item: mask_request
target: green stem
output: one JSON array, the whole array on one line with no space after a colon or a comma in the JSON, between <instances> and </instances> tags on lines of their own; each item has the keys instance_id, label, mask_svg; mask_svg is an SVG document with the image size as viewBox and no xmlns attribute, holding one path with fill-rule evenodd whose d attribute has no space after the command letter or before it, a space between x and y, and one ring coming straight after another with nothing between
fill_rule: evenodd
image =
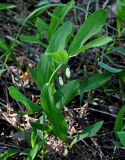
<instances>
[{"instance_id":1,"label":"green stem","mask_svg":"<svg viewBox=\"0 0 125 160\"><path fill-rule=\"evenodd\" d=\"M44 144L45 140L44 142L45 138L44 130L45 122L45 113L43 111L43 142L42 153L44 153L44 150L45 146ZM43 155L42 154L42 156L43 156Z\"/></svg>"},{"instance_id":2,"label":"green stem","mask_svg":"<svg viewBox=\"0 0 125 160\"><path fill-rule=\"evenodd\" d=\"M78 24L77 16L76 12L76 8L74 6L73 10L75 18L76 24Z\"/></svg>"},{"instance_id":3,"label":"green stem","mask_svg":"<svg viewBox=\"0 0 125 160\"><path fill-rule=\"evenodd\" d=\"M25 22L26 21L24 21L16 36L8 52L4 61L2 69L4 69L8 60L11 55L11 53L12 53L15 46L18 38L20 34L20 31L21 33L23 26L24 28Z\"/></svg>"},{"instance_id":4,"label":"green stem","mask_svg":"<svg viewBox=\"0 0 125 160\"><path fill-rule=\"evenodd\" d=\"M58 70L61 66L62 65L59 65L52 74L50 78L48 83L52 83L51 82L54 76Z\"/></svg>"},{"instance_id":5,"label":"green stem","mask_svg":"<svg viewBox=\"0 0 125 160\"><path fill-rule=\"evenodd\" d=\"M91 2L91 0L89 0L88 4L87 5L85 17L85 21L87 19L89 11L89 7Z\"/></svg>"}]
</instances>

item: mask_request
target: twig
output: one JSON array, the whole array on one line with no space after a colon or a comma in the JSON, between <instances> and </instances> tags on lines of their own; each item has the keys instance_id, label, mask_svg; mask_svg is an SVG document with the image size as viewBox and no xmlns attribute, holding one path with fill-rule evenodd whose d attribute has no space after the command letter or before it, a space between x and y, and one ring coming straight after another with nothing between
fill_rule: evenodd
<instances>
[{"instance_id":1,"label":"twig","mask_svg":"<svg viewBox=\"0 0 125 160\"><path fill-rule=\"evenodd\" d=\"M6 116L7 115L3 113L1 109L0 110L0 114L3 115L3 116L7 122L11 124L12 125L13 125L9 118ZM14 125L14 127L15 127L15 126Z\"/></svg>"},{"instance_id":2,"label":"twig","mask_svg":"<svg viewBox=\"0 0 125 160\"><path fill-rule=\"evenodd\" d=\"M118 117L116 116L118 115L113 114L103 111L97 109L91 108L87 108L90 110L101 113L106 115L111 116L114 118ZM125 121L125 118L124 119Z\"/></svg>"},{"instance_id":3,"label":"twig","mask_svg":"<svg viewBox=\"0 0 125 160\"><path fill-rule=\"evenodd\" d=\"M106 0L103 5L102 8L104 9L107 5L109 1L110 0Z\"/></svg>"},{"instance_id":4,"label":"twig","mask_svg":"<svg viewBox=\"0 0 125 160\"><path fill-rule=\"evenodd\" d=\"M96 0L96 3L95 10L98 10L99 8L99 0Z\"/></svg>"},{"instance_id":5,"label":"twig","mask_svg":"<svg viewBox=\"0 0 125 160\"><path fill-rule=\"evenodd\" d=\"M95 138L91 138L91 140L93 143L96 149L98 150L98 154L99 154L101 160L107 160L107 159L103 153L101 149L101 148L97 142Z\"/></svg>"}]
</instances>

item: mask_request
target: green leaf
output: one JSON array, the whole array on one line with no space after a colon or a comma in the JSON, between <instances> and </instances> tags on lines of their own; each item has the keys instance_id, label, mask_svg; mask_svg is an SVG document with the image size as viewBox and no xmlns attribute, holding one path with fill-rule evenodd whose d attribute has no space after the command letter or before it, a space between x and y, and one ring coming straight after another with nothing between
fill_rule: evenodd
<instances>
[{"instance_id":1,"label":"green leaf","mask_svg":"<svg viewBox=\"0 0 125 160\"><path fill-rule=\"evenodd\" d=\"M102 46L112 41L112 38L111 37L107 37L103 36L101 37L96 39L92 41L85 45L84 45L77 50L76 54L80 54L79 53L88 49Z\"/></svg>"},{"instance_id":2,"label":"green leaf","mask_svg":"<svg viewBox=\"0 0 125 160\"><path fill-rule=\"evenodd\" d=\"M72 99L77 95L78 95L78 91L80 82L79 80L72 80L74 81L70 81L62 87L58 89L54 96L54 100L57 108L62 108L70 102L71 102Z\"/></svg>"},{"instance_id":3,"label":"green leaf","mask_svg":"<svg viewBox=\"0 0 125 160\"><path fill-rule=\"evenodd\" d=\"M39 86L37 79L37 69L35 68L29 68L29 70L31 74L33 80L36 84L37 85Z\"/></svg>"},{"instance_id":4,"label":"green leaf","mask_svg":"<svg viewBox=\"0 0 125 160\"><path fill-rule=\"evenodd\" d=\"M114 73L118 73L124 70L122 69L120 69L112 67L100 61L100 62L97 63L103 68L109 72Z\"/></svg>"},{"instance_id":5,"label":"green leaf","mask_svg":"<svg viewBox=\"0 0 125 160\"><path fill-rule=\"evenodd\" d=\"M41 100L42 108L46 114L50 123L52 126L53 131L56 135L56 136L62 140L66 140L67 136L67 125L63 115L62 114L60 110L55 107L53 98L52 94L53 96L53 90L51 85L49 84L45 84L42 90L41 95Z\"/></svg>"},{"instance_id":6,"label":"green leaf","mask_svg":"<svg viewBox=\"0 0 125 160\"><path fill-rule=\"evenodd\" d=\"M37 16L36 22L36 26L38 30L38 31L42 33L44 30L48 29L48 27L47 23L46 23L41 19L38 17Z\"/></svg>"},{"instance_id":7,"label":"green leaf","mask_svg":"<svg viewBox=\"0 0 125 160\"><path fill-rule=\"evenodd\" d=\"M42 88L44 84L49 82L53 80L54 76L60 67L61 65L56 63L51 59L47 56L45 56L49 53L53 53L52 54L55 52L62 50L64 50L66 41L68 37L72 30L72 26L70 22L67 22L63 24L56 32L53 36L51 40L45 53L45 55L41 56L41 58L37 68L37 80L40 88L42 89ZM57 62L57 59L56 60Z\"/></svg>"},{"instance_id":8,"label":"green leaf","mask_svg":"<svg viewBox=\"0 0 125 160\"><path fill-rule=\"evenodd\" d=\"M9 4L5 3L0 3L0 10L6 10L15 8L17 6Z\"/></svg>"},{"instance_id":9,"label":"green leaf","mask_svg":"<svg viewBox=\"0 0 125 160\"><path fill-rule=\"evenodd\" d=\"M25 42L30 43L40 44L41 42L36 36L26 35L20 35L19 37L21 41Z\"/></svg>"},{"instance_id":10,"label":"green leaf","mask_svg":"<svg viewBox=\"0 0 125 160\"><path fill-rule=\"evenodd\" d=\"M117 132L118 138L120 139L120 143L125 147L125 131L120 131L122 132Z\"/></svg>"},{"instance_id":11,"label":"green leaf","mask_svg":"<svg viewBox=\"0 0 125 160\"><path fill-rule=\"evenodd\" d=\"M76 143L82 140L83 139L90 137L97 135L96 134L101 128L103 124L103 121L99 121L101 122L98 122L89 126L88 127L84 129L85 130L77 135L76 136L73 140L71 144L70 143L70 148Z\"/></svg>"},{"instance_id":12,"label":"green leaf","mask_svg":"<svg viewBox=\"0 0 125 160\"><path fill-rule=\"evenodd\" d=\"M49 31L49 38L50 40L52 36L53 36L60 24L60 22L61 24L63 20L67 14L72 8L74 4L74 1L73 0L69 2L63 6L60 6L56 7L56 8L53 13L50 24Z\"/></svg>"},{"instance_id":13,"label":"green leaf","mask_svg":"<svg viewBox=\"0 0 125 160\"><path fill-rule=\"evenodd\" d=\"M122 82L121 83L125 84L125 70L123 70L123 71L118 73L117 75L118 79Z\"/></svg>"},{"instance_id":14,"label":"green leaf","mask_svg":"<svg viewBox=\"0 0 125 160\"><path fill-rule=\"evenodd\" d=\"M99 32L106 22L106 13L105 11L101 9L102 10L99 10L95 12L91 15L88 18L80 28L74 38L73 41L70 46L69 51L69 55L71 56L75 56L78 49L90 38Z\"/></svg>"},{"instance_id":15,"label":"green leaf","mask_svg":"<svg viewBox=\"0 0 125 160\"><path fill-rule=\"evenodd\" d=\"M34 148L37 140L37 129L35 128L33 128L31 135L31 144L32 148Z\"/></svg>"},{"instance_id":16,"label":"green leaf","mask_svg":"<svg viewBox=\"0 0 125 160\"><path fill-rule=\"evenodd\" d=\"M60 50L62 51L58 51L53 53L46 53L47 56L53 60L51 61L54 61L59 64L63 64L62 65L67 63L68 61L68 54L66 50Z\"/></svg>"},{"instance_id":17,"label":"green leaf","mask_svg":"<svg viewBox=\"0 0 125 160\"><path fill-rule=\"evenodd\" d=\"M5 69L1 69L0 72L0 76L7 70Z\"/></svg>"},{"instance_id":18,"label":"green leaf","mask_svg":"<svg viewBox=\"0 0 125 160\"><path fill-rule=\"evenodd\" d=\"M117 138L117 132L120 132L122 130L123 126L124 122L123 124L123 120L125 113L125 105L123 105L119 111L116 118L114 127L114 131Z\"/></svg>"},{"instance_id":19,"label":"green leaf","mask_svg":"<svg viewBox=\"0 0 125 160\"><path fill-rule=\"evenodd\" d=\"M0 41L0 48L4 50L5 51L9 51L9 47L1 38Z\"/></svg>"},{"instance_id":20,"label":"green leaf","mask_svg":"<svg viewBox=\"0 0 125 160\"><path fill-rule=\"evenodd\" d=\"M66 43L66 42L68 38L68 36L70 36L72 32L72 23L70 22L65 22L55 33L51 39L47 49L46 52L46 53L50 53L57 52L57 51L64 50Z\"/></svg>"},{"instance_id":21,"label":"green leaf","mask_svg":"<svg viewBox=\"0 0 125 160\"><path fill-rule=\"evenodd\" d=\"M44 143L45 142L41 140L41 141L36 144L34 148L32 148L28 154L27 160L34 160L39 150L40 150Z\"/></svg>"},{"instance_id":22,"label":"green leaf","mask_svg":"<svg viewBox=\"0 0 125 160\"><path fill-rule=\"evenodd\" d=\"M110 80L112 76L112 74L108 72L103 72L105 73L100 73L95 75L90 78L87 79L82 82L81 86L81 90L83 90L83 93L88 92L95 89L100 87Z\"/></svg>"},{"instance_id":23,"label":"green leaf","mask_svg":"<svg viewBox=\"0 0 125 160\"><path fill-rule=\"evenodd\" d=\"M42 55L39 63L37 69L37 81L40 89L43 89L41 88L45 85L44 84L49 82L50 78L54 71L55 71L56 67L55 63L53 63L53 62L50 58L45 55Z\"/></svg>"},{"instance_id":24,"label":"green leaf","mask_svg":"<svg viewBox=\"0 0 125 160\"><path fill-rule=\"evenodd\" d=\"M43 109L42 108L38 106L34 103L31 101L20 92L19 91L18 89L12 86L10 87L9 88L9 92L10 96L18 102L20 102L28 109L31 114L38 112L39 112Z\"/></svg>"},{"instance_id":25,"label":"green leaf","mask_svg":"<svg viewBox=\"0 0 125 160\"><path fill-rule=\"evenodd\" d=\"M85 93L98 88L102 86L111 79L112 75L112 74L108 72L104 72L104 73L94 75L93 77L87 79L82 81L80 80L74 80L69 82L57 90L57 91L54 96L54 100L57 108L62 108L66 105L76 96L80 94L80 90L81 91L84 93Z\"/></svg>"},{"instance_id":26,"label":"green leaf","mask_svg":"<svg viewBox=\"0 0 125 160\"><path fill-rule=\"evenodd\" d=\"M125 0L117 0L117 4L116 2L117 7L125 7ZM122 10L122 9L121 8L121 10ZM125 16L124 15L124 17L125 17Z\"/></svg>"},{"instance_id":27,"label":"green leaf","mask_svg":"<svg viewBox=\"0 0 125 160\"><path fill-rule=\"evenodd\" d=\"M33 130L38 130L45 131L49 132L47 131L51 131L51 127L50 129L47 125L40 124L39 122L30 122L30 123L33 128Z\"/></svg>"},{"instance_id":28,"label":"green leaf","mask_svg":"<svg viewBox=\"0 0 125 160\"><path fill-rule=\"evenodd\" d=\"M0 154L0 159L2 160L6 160L11 157L15 155L21 151L15 149L11 149L6 151L1 155Z\"/></svg>"},{"instance_id":29,"label":"green leaf","mask_svg":"<svg viewBox=\"0 0 125 160\"><path fill-rule=\"evenodd\" d=\"M122 30L121 32L122 26L122 24L125 20L125 14L124 16L125 8L125 0L117 0L116 7L117 5L116 15L117 21L117 25L118 35L119 37L122 36Z\"/></svg>"},{"instance_id":30,"label":"green leaf","mask_svg":"<svg viewBox=\"0 0 125 160\"><path fill-rule=\"evenodd\" d=\"M122 36L121 28L122 24L122 19L121 15L122 15L119 9L117 9L117 15L116 13L117 21L117 29L119 38L121 36Z\"/></svg>"}]
</instances>

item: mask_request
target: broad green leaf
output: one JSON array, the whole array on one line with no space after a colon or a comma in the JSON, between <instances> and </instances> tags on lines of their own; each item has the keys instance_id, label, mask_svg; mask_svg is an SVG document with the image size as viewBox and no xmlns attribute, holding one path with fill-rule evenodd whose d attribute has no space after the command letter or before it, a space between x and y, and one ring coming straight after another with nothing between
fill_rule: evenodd
<instances>
[{"instance_id":1,"label":"broad green leaf","mask_svg":"<svg viewBox=\"0 0 125 160\"><path fill-rule=\"evenodd\" d=\"M108 72L104 72L104 73L97 74L93 76L92 77L87 79L82 82L81 87L82 87L81 90L83 90L83 93L88 92L97 88L101 87L102 86L111 79L112 75L112 74Z\"/></svg>"},{"instance_id":2,"label":"broad green leaf","mask_svg":"<svg viewBox=\"0 0 125 160\"><path fill-rule=\"evenodd\" d=\"M31 135L31 144L32 148L34 148L36 143L38 142L36 142L37 140L37 128L33 128Z\"/></svg>"},{"instance_id":3,"label":"broad green leaf","mask_svg":"<svg viewBox=\"0 0 125 160\"><path fill-rule=\"evenodd\" d=\"M40 124L44 124L44 122L47 118L46 114L43 113L43 115L39 117L38 121L39 121Z\"/></svg>"},{"instance_id":4,"label":"broad green leaf","mask_svg":"<svg viewBox=\"0 0 125 160\"><path fill-rule=\"evenodd\" d=\"M7 70L5 69L1 69L0 72L0 76Z\"/></svg>"},{"instance_id":5,"label":"broad green leaf","mask_svg":"<svg viewBox=\"0 0 125 160\"><path fill-rule=\"evenodd\" d=\"M97 135L96 134L101 128L103 124L103 121L99 121L101 122L98 122L89 126L88 127L84 129L85 130L77 135L76 136L73 140L71 144L70 143L70 148L76 143L82 140L83 139L90 137Z\"/></svg>"},{"instance_id":6,"label":"broad green leaf","mask_svg":"<svg viewBox=\"0 0 125 160\"><path fill-rule=\"evenodd\" d=\"M125 131L119 131L121 132L117 132L118 138L120 139L120 143L125 147Z\"/></svg>"},{"instance_id":7,"label":"broad green leaf","mask_svg":"<svg viewBox=\"0 0 125 160\"><path fill-rule=\"evenodd\" d=\"M0 41L0 48L4 50L5 51L9 51L9 47L1 38Z\"/></svg>"},{"instance_id":8,"label":"broad green leaf","mask_svg":"<svg viewBox=\"0 0 125 160\"><path fill-rule=\"evenodd\" d=\"M124 70L122 69L120 69L112 67L100 61L100 62L97 63L103 68L109 72L114 73L118 73Z\"/></svg>"},{"instance_id":9,"label":"broad green leaf","mask_svg":"<svg viewBox=\"0 0 125 160\"><path fill-rule=\"evenodd\" d=\"M125 0L117 0L117 4L116 2L117 7L125 7ZM121 8L121 10L122 10L122 9Z\"/></svg>"},{"instance_id":10,"label":"broad green leaf","mask_svg":"<svg viewBox=\"0 0 125 160\"><path fill-rule=\"evenodd\" d=\"M63 64L62 65L67 63L68 61L68 54L66 50L62 50L52 53L46 53L47 56L53 60L51 61L53 61L59 64Z\"/></svg>"},{"instance_id":11,"label":"broad green leaf","mask_svg":"<svg viewBox=\"0 0 125 160\"><path fill-rule=\"evenodd\" d=\"M73 0L69 2L64 6L59 6L55 8L57 9L55 9L51 19L49 30L49 38L50 40L52 36L53 36L60 24L60 22L61 24L63 20L67 14L72 8L74 4L74 1Z\"/></svg>"},{"instance_id":12,"label":"broad green leaf","mask_svg":"<svg viewBox=\"0 0 125 160\"><path fill-rule=\"evenodd\" d=\"M41 100L42 108L46 114L50 123L52 126L53 131L56 135L56 136L62 140L66 140L67 136L67 125L63 115L62 115L61 111L57 108L56 107L54 103L53 97L52 94L53 96L52 86L49 84L45 84L42 90L41 95Z\"/></svg>"},{"instance_id":13,"label":"broad green leaf","mask_svg":"<svg viewBox=\"0 0 125 160\"><path fill-rule=\"evenodd\" d=\"M80 82L79 80L72 80L74 81L70 81L66 84L57 90L57 91L54 96L54 100L57 108L62 108L70 102L71 102L72 99L77 95L78 95L79 86Z\"/></svg>"},{"instance_id":14,"label":"broad green leaf","mask_svg":"<svg viewBox=\"0 0 125 160\"><path fill-rule=\"evenodd\" d=\"M106 22L106 12L103 10L101 9L95 12L91 15L88 18L80 28L74 38L70 46L69 51L70 52L68 52L70 56L75 56L78 49L90 38L99 32Z\"/></svg>"},{"instance_id":15,"label":"broad green leaf","mask_svg":"<svg viewBox=\"0 0 125 160\"><path fill-rule=\"evenodd\" d=\"M48 27L47 23L46 23L41 19L38 17L37 16L36 22L36 26L38 30L38 31L42 33L44 30L48 29Z\"/></svg>"},{"instance_id":16,"label":"broad green leaf","mask_svg":"<svg viewBox=\"0 0 125 160\"><path fill-rule=\"evenodd\" d=\"M38 122L30 122L30 123L33 128L34 129L43 131L47 131L47 132L51 130L48 126L41 124Z\"/></svg>"},{"instance_id":17,"label":"broad green leaf","mask_svg":"<svg viewBox=\"0 0 125 160\"><path fill-rule=\"evenodd\" d=\"M83 81L79 80L74 80L69 82L62 87L58 89L54 96L54 100L57 108L61 108L68 104L74 97L80 94L80 90L84 93L85 93L98 88L102 86L111 79L112 75L112 74L108 72L104 72L104 73L94 75L94 76Z\"/></svg>"},{"instance_id":18,"label":"broad green leaf","mask_svg":"<svg viewBox=\"0 0 125 160\"><path fill-rule=\"evenodd\" d=\"M46 54L42 56L37 68L37 80L40 88L42 89L42 88L44 84L49 82L53 74L54 76L55 74L58 70L59 67L60 69L60 64L58 64L53 61L47 56L46 55L47 53L51 53L56 52L62 50L64 50L66 41L68 37L72 31L72 26L70 22L67 22L65 23L56 31L51 40L45 53Z\"/></svg>"},{"instance_id":19,"label":"broad green leaf","mask_svg":"<svg viewBox=\"0 0 125 160\"><path fill-rule=\"evenodd\" d=\"M116 18L117 22L117 27L119 38L122 34L122 30L121 32L122 27L122 23L125 22L125 14L124 16L125 10L125 0L117 0L116 6L117 6L116 16L117 20Z\"/></svg>"},{"instance_id":20,"label":"broad green leaf","mask_svg":"<svg viewBox=\"0 0 125 160\"><path fill-rule=\"evenodd\" d=\"M38 106L34 103L31 101L26 97L16 88L12 86L10 87L9 88L9 92L10 96L18 102L20 102L28 109L31 114L38 112L39 112L43 109L42 108Z\"/></svg>"},{"instance_id":21,"label":"broad green leaf","mask_svg":"<svg viewBox=\"0 0 125 160\"><path fill-rule=\"evenodd\" d=\"M37 81L37 69L35 68L29 68L29 70L31 74L33 80L36 84L36 85L40 86L39 85Z\"/></svg>"},{"instance_id":22,"label":"broad green leaf","mask_svg":"<svg viewBox=\"0 0 125 160\"><path fill-rule=\"evenodd\" d=\"M20 35L19 37L21 41L25 42L30 43L40 44L41 42L36 36L26 35Z\"/></svg>"},{"instance_id":23,"label":"broad green leaf","mask_svg":"<svg viewBox=\"0 0 125 160\"><path fill-rule=\"evenodd\" d=\"M68 21L69 22L65 22L55 33L51 39L47 49L46 52L47 53L51 53L56 52L62 50L64 50L66 43L66 42L68 38L71 34L72 32L72 23Z\"/></svg>"},{"instance_id":24,"label":"broad green leaf","mask_svg":"<svg viewBox=\"0 0 125 160\"><path fill-rule=\"evenodd\" d=\"M125 84L125 70L123 70L123 71L118 73L117 76L120 81L124 84Z\"/></svg>"},{"instance_id":25,"label":"broad green leaf","mask_svg":"<svg viewBox=\"0 0 125 160\"><path fill-rule=\"evenodd\" d=\"M44 84L49 82L51 76L56 69L56 66L54 62L53 64L53 62L50 58L45 55L42 55L39 63L37 69L37 81L40 88L43 89L41 88L45 85Z\"/></svg>"},{"instance_id":26,"label":"broad green leaf","mask_svg":"<svg viewBox=\"0 0 125 160\"><path fill-rule=\"evenodd\" d=\"M38 152L42 147L44 143L45 142L41 140L41 141L36 144L34 148L32 148L28 154L27 160L34 160Z\"/></svg>"},{"instance_id":27,"label":"broad green leaf","mask_svg":"<svg viewBox=\"0 0 125 160\"><path fill-rule=\"evenodd\" d=\"M116 13L117 21L117 26L118 36L120 37L122 35L121 28L122 24L122 20L121 13L119 9L117 9L117 15Z\"/></svg>"},{"instance_id":28,"label":"broad green leaf","mask_svg":"<svg viewBox=\"0 0 125 160\"><path fill-rule=\"evenodd\" d=\"M114 130L116 136L117 138L117 132L120 132L122 130L123 126L124 122L123 124L123 120L125 113L125 105L123 106L122 106L118 113L115 121Z\"/></svg>"},{"instance_id":29,"label":"broad green leaf","mask_svg":"<svg viewBox=\"0 0 125 160\"><path fill-rule=\"evenodd\" d=\"M7 159L19 153L20 151L15 149L11 149L6 151L1 155L0 154L0 159L3 160L9 160Z\"/></svg>"},{"instance_id":30,"label":"broad green leaf","mask_svg":"<svg viewBox=\"0 0 125 160\"><path fill-rule=\"evenodd\" d=\"M53 129L49 126L47 125L49 124L45 124L46 119L47 121L47 116L44 112L43 115L35 122L30 122L31 126L32 126L33 130L37 130L37 141L40 141L38 140L43 139L43 132L46 132L46 134L44 138L44 139L48 137L47 136L53 133L52 130Z\"/></svg>"},{"instance_id":31,"label":"broad green leaf","mask_svg":"<svg viewBox=\"0 0 125 160\"><path fill-rule=\"evenodd\" d=\"M111 37L107 37L103 36L101 37L96 39L92 41L85 45L84 45L77 50L76 55L83 51L87 50L88 49L102 46L112 41L112 38Z\"/></svg>"},{"instance_id":32,"label":"broad green leaf","mask_svg":"<svg viewBox=\"0 0 125 160\"><path fill-rule=\"evenodd\" d=\"M0 3L0 10L6 10L15 8L17 6L9 4L5 3Z\"/></svg>"}]
</instances>

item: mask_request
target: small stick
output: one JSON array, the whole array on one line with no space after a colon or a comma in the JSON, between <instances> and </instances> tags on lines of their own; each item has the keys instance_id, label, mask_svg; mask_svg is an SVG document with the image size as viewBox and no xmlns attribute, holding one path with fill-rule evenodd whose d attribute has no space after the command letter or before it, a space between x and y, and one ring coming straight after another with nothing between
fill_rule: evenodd
<instances>
[{"instance_id":1,"label":"small stick","mask_svg":"<svg viewBox=\"0 0 125 160\"><path fill-rule=\"evenodd\" d=\"M102 8L104 9L107 5L109 1L110 0L106 0L103 5Z\"/></svg>"},{"instance_id":2,"label":"small stick","mask_svg":"<svg viewBox=\"0 0 125 160\"><path fill-rule=\"evenodd\" d=\"M113 114L103 111L97 109L91 108L87 108L93 111L101 113L106 115L113 116L111 117L116 118L118 116L114 114ZM125 118L124 119L125 121Z\"/></svg>"}]
</instances>

